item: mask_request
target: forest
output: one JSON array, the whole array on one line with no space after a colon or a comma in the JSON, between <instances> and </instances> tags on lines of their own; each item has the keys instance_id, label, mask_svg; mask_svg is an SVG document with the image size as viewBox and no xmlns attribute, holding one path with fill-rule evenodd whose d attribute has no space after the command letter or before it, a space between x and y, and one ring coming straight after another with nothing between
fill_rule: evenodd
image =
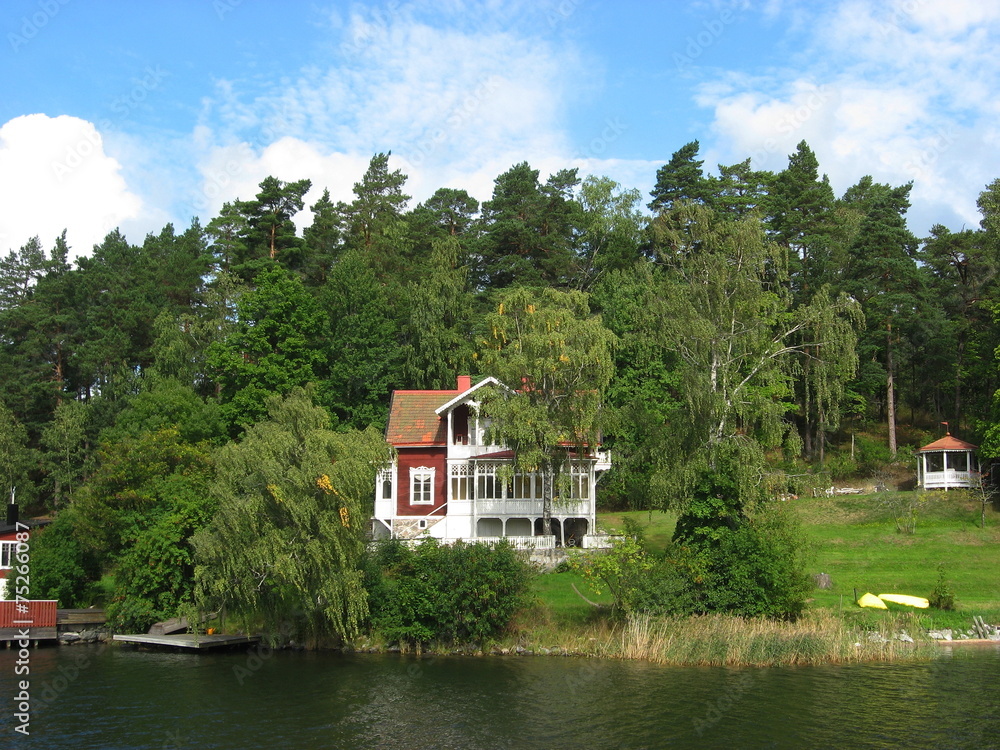
<instances>
[{"instance_id":1,"label":"forest","mask_svg":"<svg viewBox=\"0 0 1000 750\"><path fill-rule=\"evenodd\" d=\"M499 317L514 304L585 318L607 346L606 376L584 388L601 396L601 432L615 465L600 487L602 505L619 509L680 508L727 461L737 496L745 475L852 474L879 460L888 462L941 435L941 422L990 457L1000 454L995 398L998 382L1000 179L980 194L981 226L954 232L939 224L915 234L905 223L912 184L884 185L865 175L838 197L804 140L780 172L754 171L750 160L706 171L696 141L683 145L658 172L652 195L570 168L542 178L527 162L496 177L492 197L481 204L462 189L444 188L412 207L404 173L390 169L388 152L374 155L350 202L334 202L327 191L311 206L312 222L299 234L294 221L312 184L266 177L255 196L227 203L204 227L197 218L181 231L170 225L134 246L117 230L72 264L65 231L48 250L38 237L0 259L0 486L30 511L54 516L32 586L71 605L89 597L102 572L112 571L122 622L144 622L189 600L199 564L228 569L203 583L217 594L268 559L278 542L233 510L256 492L260 518L291 517L283 527L325 529L323 498L340 498L333 539L363 529L370 467L386 457L381 434L393 388L453 388L457 374L495 375ZM324 592L333 621L357 620L351 592L361 584L347 576ZM356 540L309 551L308 565L347 569L356 555ZM565 339L551 367L575 366L587 347ZM862 434L854 451L845 447L845 424ZM250 540L239 556L225 554Z\"/></svg>"}]
</instances>

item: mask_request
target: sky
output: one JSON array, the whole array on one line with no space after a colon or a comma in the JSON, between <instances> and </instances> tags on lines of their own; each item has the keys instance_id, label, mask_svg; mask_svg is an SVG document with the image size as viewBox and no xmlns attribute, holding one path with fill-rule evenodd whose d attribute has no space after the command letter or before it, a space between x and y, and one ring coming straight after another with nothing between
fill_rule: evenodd
<instances>
[{"instance_id":1,"label":"sky","mask_svg":"<svg viewBox=\"0 0 1000 750\"><path fill-rule=\"evenodd\" d=\"M913 182L908 225L921 238L937 223L954 230L979 226L976 198L1000 173L1000 2L977 0L509 0L389 0L371 3L243 0L5 0L0 16L0 255L38 236L47 249L65 228L73 255L85 254L117 227L135 244L170 222L181 232L196 215L206 224L228 200L252 198L268 174L285 181L312 180L307 206L329 188L332 199L349 201L373 154L391 151L390 165L405 172L412 207L441 187L463 188L482 201L490 198L495 177L525 160L545 176L575 166L581 175L605 175L648 196L658 169L685 143L698 139L708 174L749 157L756 169L782 170L802 139L811 146L838 196L866 175L890 185Z\"/></svg>"}]
</instances>

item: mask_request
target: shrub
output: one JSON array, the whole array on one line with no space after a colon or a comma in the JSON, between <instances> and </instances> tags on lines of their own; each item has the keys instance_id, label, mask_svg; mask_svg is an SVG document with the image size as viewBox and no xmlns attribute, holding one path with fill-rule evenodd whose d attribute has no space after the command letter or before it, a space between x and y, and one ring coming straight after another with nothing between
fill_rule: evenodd
<instances>
[{"instance_id":1,"label":"shrub","mask_svg":"<svg viewBox=\"0 0 1000 750\"><path fill-rule=\"evenodd\" d=\"M412 548L395 541L380 543L366 566L366 580L372 624L392 640L415 644L437 640L449 642L483 641L500 634L523 603L530 575L528 565L515 550L504 542L495 546L458 542L451 546L441 545L431 538Z\"/></svg>"},{"instance_id":2,"label":"shrub","mask_svg":"<svg viewBox=\"0 0 1000 750\"><path fill-rule=\"evenodd\" d=\"M938 568L938 578L934 588L928 599L930 606L936 609L943 610L955 610L956 600L954 592L951 588L945 577L943 565L939 563Z\"/></svg>"},{"instance_id":3,"label":"shrub","mask_svg":"<svg viewBox=\"0 0 1000 750\"><path fill-rule=\"evenodd\" d=\"M101 573L99 562L96 555L82 546L74 534L75 520L71 509L66 509L58 514L51 524L31 536L30 570L31 596L36 599L56 599L62 608L81 608L89 606L96 591L96 583Z\"/></svg>"}]
</instances>

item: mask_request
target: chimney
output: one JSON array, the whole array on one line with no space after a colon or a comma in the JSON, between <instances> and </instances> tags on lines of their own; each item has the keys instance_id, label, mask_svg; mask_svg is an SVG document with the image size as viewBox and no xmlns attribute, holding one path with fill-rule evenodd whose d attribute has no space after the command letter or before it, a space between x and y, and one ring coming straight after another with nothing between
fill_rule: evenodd
<instances>
[{"instance_id":1,"label":"chimney","mask_svg":"<svg viewBox=\"0 0 1000 750\"><path fill-rule=\"evenodd\" d=\"M459 375L457 378L457 390L460 392L464 392L468 390L472 387L471 379L471 375Z\"/></svg>"},{"instance_id":2,"label":"chimney","mask_svg":"<svg viewBox=\"0 0 1000 750\"><path fill-rule=\"evenodd\" d=\"M19 509L17 503L9 503L7 507L6 520L6 525L11 526L15 526L19 520Z\"/></svg>"}]
</instances>

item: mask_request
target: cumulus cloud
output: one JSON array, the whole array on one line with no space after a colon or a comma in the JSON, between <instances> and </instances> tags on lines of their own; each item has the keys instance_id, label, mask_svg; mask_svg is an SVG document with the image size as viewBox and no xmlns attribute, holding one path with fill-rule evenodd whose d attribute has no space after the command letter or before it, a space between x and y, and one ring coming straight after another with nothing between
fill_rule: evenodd
<instances>
[{"instance_id":1,"label":"cumulus cloud","mask_svg":"<svg viewBox=\"0 0 1000 750\"><path fill-rule=\"evenodd\" d=\"M996 108L988 95L1000 70L990 40L1000 21L1000 7L965 0L947 6L922 0L896 0L882 5L859 0L847 0L817 11L802 51L791 66L754 77L723 74L702 85L697 102L713 111L713 129L721 155L733 162L751 155L757 168L783 169L796 144L804 138L818 155L821 169L827 173L839 193L868 173L879 182L898 184L914 181L909 226L918 234L926 233L932 223L941 222L957 227L977 224L976 198L984 185L1000 174L1000 161L990 144L997 143Z\"/></svg>"},{"instance_id":2,"label":"cumulus cloud","mask_svg":"<svg viewBox=\"0 0 1000 750\"><path fill-rule=\"evenodd\" d=\"M416 2L355 11L347 15L333 14L331 25L336 38L329 65L308 67L282 85L253 92L232 81L219 81L213 96L206 99L195 138L202 183L190 202L202 217L213 215L225 201L250 198L268 173L288 182L307 177L314 183L307 204L328 187L334 200L353 200L352 185L360 180L373 153L392 151L391 166L410 176L405 189L417 203L441 187L463 188L482 201L491 197L495 177L524 160L540 171L542 179L561 168L577 166L582 173L609 174L631 187L636 174L651 175L660 164L603 159L603 145L620 135L611 122L586 149L574 148L566 129L568 101L593 85L595 65L585 65L580 53L571 45L532 33L529 28L542 22L547 33L561 20L565 4L480 5L474 14L459 0L447 5Z\"/></svg>"},{"instance_id":3,"label":"cumulus cloud","mask_svg":"<svg viewBox=\"0 0 1000 750\"><path fill-rule=\"evenodd\" d=\"M49 117L43 114L32 114L14 118L0 127L0 199L0 253L15 249L37 234L47 248L65 228L73 255L87 254L110 230L138 216L143 202L129 188L122 176L120 163L106 153L103 136L92 123L70 116Z\"/></svg>"}]
</instances>

